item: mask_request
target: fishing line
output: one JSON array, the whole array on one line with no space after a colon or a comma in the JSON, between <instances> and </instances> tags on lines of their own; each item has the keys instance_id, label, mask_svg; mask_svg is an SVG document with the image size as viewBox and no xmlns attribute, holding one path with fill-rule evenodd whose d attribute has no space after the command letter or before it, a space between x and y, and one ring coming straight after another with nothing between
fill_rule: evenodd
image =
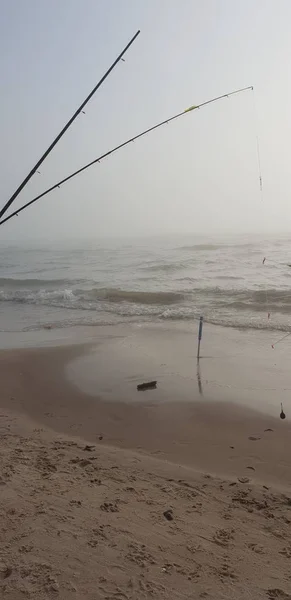
<instances>
[{"instance_id":1,"label":"fishing line","mask_svg":"<svg viewBox=\"0 0 291 600\"><path fill-rule=\"evenodd\" d=\"M254 119L254 123L256 135L256 143L257 159L259 178L259 183L261 198L263 201L263 185L262 178L261 161L260 152L259 133L258 135L259 127L258 113L257 111L254 88L253 91L253 101ZM271 315L267 290L267 284L265 287L265 306L268 320L270 319ZM263 265L265 265L266 257L263 257Z\"/></svg>"},{"instance_id":2,"label":"fishing line","mask_svg":"<svg viewBox=\"0 0 291 600\"><path fill-rule=\"evenodd\" d=\"M281 342L285 339L291 335L291 332L290 332L286 334L278 340L272 344L272 348L274 349L274 348L277 344Z\"/></svg>"},{"instance_id":3,"label":"fishing line","mask_svg":"<svg viewBox=\"0 0 291 600\"><path fill-rule=\"evenodd\" d=\"M273 260L266 257L264 257L262 263L264 266L267 263L275 267L286 267L290 268L291 264L287 263L281 263L283 262ZM265 292L266 298L265 303L266 311L268 315L268 319L270 319L271 314L270 309L268 294L267 289L267 284L265 287Z\"/></svg>"},{"instance_id":4,"label":"fishing line","mask_svg":"<svg viewBox=\"0 0 291 600\"><path fill-rule=\"evenodd\" d=\"M284 340L291 335L291 332L289 332L272 344L271 345L272 349L275 349L275 346L280 343ZM265 288L266 300L266 308L268 311L268 318L269 320L271 315L270 311L269 302L268 298L267 287ZM280 264L278 261L277 263L274 261L268 261L275 265ZM263 265L265 265L267 259L264 257L263 261ZM286 265L289 266L291 265Z\"/></svg>"},{"instance_id":5,"label":"fishing line","mask_svg":"<svg viewBox=\"0 0 291 600\"><path fill-rule=\"evenodd\" d=\"M283 266L291 268L291 263L282 263L281 261L277 260L277 261L270 259L266 257L264 257L263 262L264 265L266 262L271 264L272 265L279 266L283 267Z\"/></svg>"},{"instance_id":6,"label":"fishing line","mask_svg":"<svg viewBox=\"0 0 291 600\"><path fill-rule=\"evenodd\" d=\"M147 129L122 143L92 161L71 174L54 185L33 199L29 202L25 204L5 218L0 221L0 225L4 224L7 221L18 214L38 200L55 189L60 187L61 185L92 166L97 163L100 163L103 159L132 142L165 125L181 117L186 114L209 104L236 94L249 90L253 90L252 86L239 89L208 100L198 105L193 105L179 113ZM0 217L1 219L1 212Z\"/></svg>"},{"instance_id":7,"label":"fishing line","mask_svg":"<svg viewBox=\"0 0 291 600\"><path fill-rule=\"evenodd\" d=\"M253 92L253 96L254 118L254 123L256 135L256 140L257 160L258 166L259 180L259 184L261 196L261 197L263 201L263 183L262 179L261 160L260 154L259 131L259 125L258 114L256 106L254 87L252 90Z\"/></svg>"},{"instance_id":8,"label":"fishing line","mask_svg":"<svg viewBox=\"0 0 291 600\"><path fill-rule=\"evenodd\" d=\"M269 321L271 315L269 307L269 303L267 290L267 286L265 286L265 306L267 314L267 317ZM262 263L264 267L266 261L266 257L264 257Z\"/></svg>"}]
</instances>

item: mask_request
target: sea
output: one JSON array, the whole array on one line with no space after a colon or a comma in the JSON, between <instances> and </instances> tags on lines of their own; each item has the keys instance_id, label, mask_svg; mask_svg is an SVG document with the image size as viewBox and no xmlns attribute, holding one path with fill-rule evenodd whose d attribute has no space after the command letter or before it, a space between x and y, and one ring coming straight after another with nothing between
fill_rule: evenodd
<instances>
[{"instance_id":1,"label":"sea","mask_svg":"<svg viewBox=\"0 0 291 600\"><path fill-rule=\"evenodd\" d=\"M125 323L192 322L203 316L206 322L225 327L291 331L291 236L235 236L205 237L193 235L131 239L102 239L79 241L18 243L0 242L0 330L17 332L88 325L96 326Z\"/></svg>"}]
</instances>

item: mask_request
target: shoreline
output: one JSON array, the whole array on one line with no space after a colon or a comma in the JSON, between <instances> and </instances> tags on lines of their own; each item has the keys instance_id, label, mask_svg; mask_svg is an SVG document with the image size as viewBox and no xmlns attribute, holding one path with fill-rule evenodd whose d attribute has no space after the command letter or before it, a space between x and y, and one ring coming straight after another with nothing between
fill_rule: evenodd
<instances>
[{"instance_id":1,"label":"shoreline","mask_svg":"<svg viewBox=\"0 0 291 600\"><path fill-rule=\"evenodd\" d=\"M99 443L99 436L103 437L103 443L113 447L134 450L162 458L171 462L190 466L199 471L213 473L222 476L250 476L257 480L281 485L290 484L291 459L286 452L290 437L288 390L276 397L276 405L265 403L265 413L256 399L263 394L260 390L238 389L227 383L220 385L221 378L231 375L233 381L237 375L234 366L235 356L222 356L233 350L233 346L221 346L221 332L208 334L204 345L212 346L214 358L200 360L200 384L196 373L187 377L192 360L189 349L194 337L190 333L176 332L175 344L170 345L168 333L141 328L111 329L109 337L105 329L98 342L46 348L7 350L0 351L1 407L26 415L41 426L61 434L78 436L93 443ZM158 389L147 392L137 392L136 384L150 377L158 380ZM266 369L258 371L257 365L253 365L253 375L266 377L268 381L273 377L273 371ZM244 350L240 338L237 343L239 377L245 376L240 372ZM278 407L282 398L287 416L285 421L280 421ZM210 380L211 370L217 378L215 386ZM165 362L157 361L162 350ZM243 367L248 370L250 362L246 361ZM172 371L172 361L176 362L176 370ZM181 347L187 350L184 358ZM221 358L216 354L219 347ZM249 361L254 360L251 353ZM142 359L140 352L142 342Z\"/></svg>"}]
</instances>

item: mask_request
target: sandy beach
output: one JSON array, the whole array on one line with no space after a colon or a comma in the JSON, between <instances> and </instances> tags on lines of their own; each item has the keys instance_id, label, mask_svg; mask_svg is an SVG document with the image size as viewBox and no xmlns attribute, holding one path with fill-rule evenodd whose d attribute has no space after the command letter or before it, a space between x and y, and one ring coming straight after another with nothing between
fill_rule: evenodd
<instances>
[{"instance_id":1,"label":"sandy beach","mask_svg":"<svg viewBox=\"0 0 291 600\"><path fill-rule=\"evenodd\" d=\"M1 86L0 325L0 600L291 600L291 257L290 108L291 0L140 1L8 0L1 2L0 37Z\"/></svg>"},{"instance_id":2,"label":"sandy beach","mask_svg":"<svg viewBox=\"0 0 291 600\"><path fill-rule=\"evenodd\" d=\"M195 362L196 341L193 331L178 329L126 327L96 328L95 333L54 341L54 332L45 332L41 346L4 349L0 352L1 386L1 518L0 581L1 597L16 600L20 598L102 599L175 598L252 598L291 599L290 558L291 554L290 441L288 352L271 349L272 333L228 331L206 326L199 371ZM143 393L137 392L136 384L149 378L158 379L158 389ZM281 401L286 413L286 420L279 419Z\"/></svg>"}]
</instances>

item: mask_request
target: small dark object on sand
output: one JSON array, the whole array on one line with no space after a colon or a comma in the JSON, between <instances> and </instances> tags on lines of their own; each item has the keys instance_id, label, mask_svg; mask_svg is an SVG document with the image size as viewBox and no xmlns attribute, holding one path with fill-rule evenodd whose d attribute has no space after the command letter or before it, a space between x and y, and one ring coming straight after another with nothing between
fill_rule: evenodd
<instances>
[{"instance_id":1,"label":"small dark object on sand","mask_svg":"<svg viewBox=\"0 0 291 600\"><path fill-rule=\"evenodd\" d=\"M99 438L100 441L104 440L103 439L103 435L100 435Z\"/></svg>"},{"instance_id":2,"label":"small dark object on sand","mask_svg":"<svg viewBox=\"0 0 291 600\"><path fill-rule=\"evenodd\" d=\"M172 509L165 510L163 514L164 516L168 521L172 521L173 519L173 513Z\"/></svg>"},{"instance_id":3,"label":"small dark object on sand","mask_svg":"<svg viewBox=\"0 0 291 600\"><path fill-rule=\"evenodd\" d=\"M263 431L265 432L273 432L273 429L269 428L268 428Z\"/></svg>"},{"instance_id":4,"label":"small dark object on sand","mask_svg":"<svg viewBox=\"0 0 291 600\"><path fill-rule=\"evenodd\" d=\"M93 445L87 445L84 447L84 451L86 451L90 452L96 447Z\"/></svg>"},{"instance_id":5,"label":"small dark object on sand","mask_svg":"<svg viewBox=\"0 0 291 600\"><path fill-rule=\"evenodd\" d=\"M281 408L280 417L281 419L285 419L286 417L286 416L284 412L282 402L281 404Z\"/></svg>"},{"instance_id":6,"label":"small dark object on sand","mask_svg":"<svg viewBox=\"0 0 291 600\"><path fill-rule=\"evenodd\" d=\"M251 436L250 435L248 439L251 441L257 441L261 439L260 437Z\"/></svg>"},{"instance_id":7,"label":"small dark object on sand","mask_svg":"<svg viewBox=\"0 0 291 600\"><path fill-rule=\"evenodd\" d=\"M137 390L140 391L146 390L149 389L155 389L157 386L157 381L152 381L148 382L137 385Z\"/></svg>"},{"instance_id":8,"label":"small dark object on sand","mask_svg":"<svg viewBox=\"0 0 291 600\"><path fill-rule=\"evenodd\" d=\"M230 446L230 449L234 449L234 446Z\"/></svg>"},{"instance_id":9,"label":"small dark object on sand","mask_svg":"<svg viewBox=\"0 0 291 600\"><path fill-rule=\"evenodd\" d=\"M255 468L252 466L248 466L245 468L255 471Z\"/></svg>"}]
</instances>

